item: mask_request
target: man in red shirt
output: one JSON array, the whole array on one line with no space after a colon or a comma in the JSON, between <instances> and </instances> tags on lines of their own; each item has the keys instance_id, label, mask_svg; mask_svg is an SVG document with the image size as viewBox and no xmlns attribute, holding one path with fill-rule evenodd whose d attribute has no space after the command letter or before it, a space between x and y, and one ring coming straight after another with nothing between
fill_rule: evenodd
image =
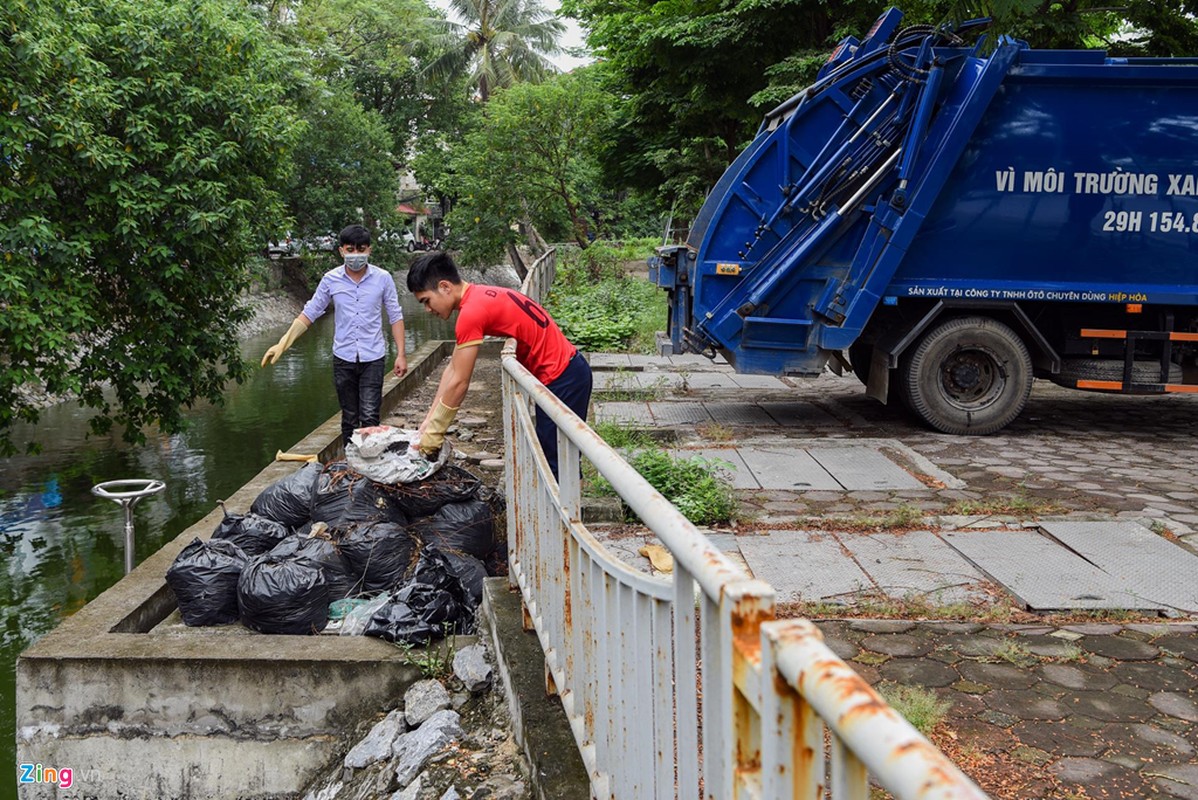
<instances>
[{"instance_id":1,"label":"man in red shirt","mask_svg":"<svg viewBox=\"0 0 1198 800\"><path fill-rule=\"evenodd\" d=\"M455 327L456 348L440 382L435 399L421 427L420 449L428 453L438 450L467 392L480 345L485 336L511 337L516 340L518 361L581 418L585 420L592 389L592 375L589 365L575 346L568 341L544 308L523 294L504 288L463 282L452 259L444 252L434 252L416 259L408 271L407 286L428 311L443 319L458 311ZM557 429L551 419L538 408L536 415L536 428L541 447L555 477L558 473L557 452Z\"/></svg>"}]
</instances>

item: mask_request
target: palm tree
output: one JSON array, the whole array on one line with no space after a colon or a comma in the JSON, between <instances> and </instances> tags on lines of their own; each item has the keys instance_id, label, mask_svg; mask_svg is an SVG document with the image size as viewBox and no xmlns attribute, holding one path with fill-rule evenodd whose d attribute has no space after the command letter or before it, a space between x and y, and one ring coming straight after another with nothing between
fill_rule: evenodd
<instances>
[{"instance_id":1,"label":"palm tree","mask_svg":"<svg viewBox=\"0 0 1198 800\"><path fill-rule=\"evenodd\" d=\"M460 21L444 20L446 52L429 66L429 73L441 76L469 74L470 84L476 87L481 100L485 103L494 89L505 87L521 81L538 82L555 70L546 57L560 52L558 41L566 26L537 0L449 0L449 8Z\"/></svg>"}]
</instances>

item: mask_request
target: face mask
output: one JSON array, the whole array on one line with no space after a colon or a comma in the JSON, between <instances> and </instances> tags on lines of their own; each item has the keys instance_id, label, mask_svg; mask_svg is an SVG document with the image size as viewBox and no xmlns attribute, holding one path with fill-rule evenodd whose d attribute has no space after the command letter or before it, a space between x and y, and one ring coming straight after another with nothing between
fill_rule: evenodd
<instances>
[{"instance_id":1,"label":"face mask","mask_svg":"<svg viewBox=\"0 0 1198 800\"><path fill-rule=\"evenodd\" d=\"M356 272L365 269L368 263L369 254L363 253L348 253L343 256L346 268Z\"/></svg>"}]
</instances>

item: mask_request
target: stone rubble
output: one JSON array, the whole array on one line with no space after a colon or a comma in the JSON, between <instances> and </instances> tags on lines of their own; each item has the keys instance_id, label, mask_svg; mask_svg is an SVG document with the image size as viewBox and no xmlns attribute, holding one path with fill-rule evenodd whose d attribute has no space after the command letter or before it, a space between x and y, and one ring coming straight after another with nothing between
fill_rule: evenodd
<instances>
[{"instance_id":1,"label":"stone rubble","mask_svg":"<svg viewBox=\"0 0 1198 800\"><path fill-rule=\"evenodd\" d=\"M360 740L351 744L345 756L308 786L303 800L450 800L528 800L532 799L527 763L515 741L503 693L492 690L493 669L487 647L480 643L459 648L453 656L453 674L419 681L407 690L400 705L370 726ZM408 729L407 720L420 719L419 725Z\"/></svg>"}]
</instances>

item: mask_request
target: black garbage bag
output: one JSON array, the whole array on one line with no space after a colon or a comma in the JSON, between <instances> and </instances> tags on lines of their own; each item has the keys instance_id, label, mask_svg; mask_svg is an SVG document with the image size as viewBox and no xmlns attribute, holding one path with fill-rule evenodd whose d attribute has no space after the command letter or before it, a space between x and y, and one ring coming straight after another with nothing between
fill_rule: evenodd
<instances>
[{"instance_id":1,"label":"black garbage bag","mask_svg":"<svg viewBox=\"0 0 1198 800\"><path fill-rule=\"evenodd\" d=\"M448 550L441 550L453 572L459 580L469 596L472 603L476 608L481 604L485 578L488 576L488 570L481 560L469 554L460 551Z\"/></svg>"},{"instance_id":2,"label":"black garbage bag","mask_svg":"<svg viewBox=\"0 0 1198 800\"><path fill-rule=\"evenodd\" d=\"M424 542L443 551L457 550L481 558L487 557L495 548L492 508L486 503L478 500L444 504L432 517L416 522L412 526Z\"/></svg>"},{"instance_id":3,"label":"black garbage bag","mask_svg":"<svg viewBox=\"0 0 1198 800\"><path fill-rule=\"evenodd\" d=\"M449 463L425 480L406 484L396 484L388 487L390 493L398 499L399 506L410 519L431 515L447 503L464 501L472 499L476 496L481 485L481 480L466 470Z\"/></svg>"},{"instance_id":4,"label":"black garbage bag","mask_svg":"<svg viewBox=\"0 0 1198 800\"><path fill-rule=\"evenodd\" d=\"M393 642L398 641L419 645L449 635L473 632L475 617L475 607L469 592L463 585L444 554L431 547L423 550L411 577L410 582L391 594L390 600L374 613L364 631L364 635L375 636Z\"/></svg>"},{"instance_id":5,"label":"black garbage bag","mask_svg":"<svg viewBox=\"0 0 1198 800\"><path fill-rule=\"evenodd\" d=\"M226 514L215 530L212 536L213 540L229 540L242 549L246 555L252 557L268 552L292 533L287 526L274 520L251 513L246 515L234 514Z\"/></svg>"},{"instance_id":6,"label":"black garbage bag","mask_svg":"<svg viewBox=\"0 0 1198 800\"><path fill-rule=\"evenodd\" d=\"M327 582L330 602L359 594L362 590L361 586L360 573L356 574L336 542L329 538L294 535L285 539L271 551L272 555L284 558L306 558L317 564L321 569Z\"/></svg>"},{"instance_id":7,"label":"black garbage bag","mask_svg":"<svg viewBox=\"0 0 1198 800\"><path fill-rule=\"evenodd\" d=\"M264 633L301 635L319 633L328 623L329 594L328 584L319 565L305 557L281 556L268 553L252 559L241 573L237 592L241 622L250 629Z\"/></svg>"},{"instance_id":8,"label":"black garbage bag","mask_svg":"<svg viewBox=\"0 0 1198 800\"><path fill-rule=\"evenodd\" d=\"M239 577L248 561L246 554L230 540L203 541L196 538L182 550L166 573L166 580L175 594L184 623L189 626L202 626L228 624L238 620L237 586Z\"/></svg>"},{"instance_id":9,"label":"black garbage bag","mask_svg":"<svg viewBox=\"0 0 1198 800\"><path fill-rule=\"evenodd\" d=\"M250 509L251 513L280 522L289 527L297 527L308 521L316 482L321 473L321 464L311 462L295 472L275 482L262 491L253 502Z\"/></svg>"},{"instance_id":10,"label":"black garbage bag","mask_svg":"<svg viewBox=\"0 0 1198 800\"><path fill-rule=\"evenodd\" d=\"M399 497L388 491L391 487L373 481L349 468L345 461L329 463L317 479L310 509L310 518L314 521L321 521L340 527L357 522L385 521L405 524L408 520Z\"/></svg>"},{"instance_id":11,"label":"black garbage bag","mask_svg":"<svg viewBox=\"0 0 1198 800\"><path fill-rule=\"evenodd\" d=\"M387 522L353 524L345 529L339 540L340 551L347 561L355 578L361 581L361 592L372 593L393 589L401 583L405 575L413 569L413 563L419 550L419 542L403 525Z\"/></svg>"}]
</instances>

